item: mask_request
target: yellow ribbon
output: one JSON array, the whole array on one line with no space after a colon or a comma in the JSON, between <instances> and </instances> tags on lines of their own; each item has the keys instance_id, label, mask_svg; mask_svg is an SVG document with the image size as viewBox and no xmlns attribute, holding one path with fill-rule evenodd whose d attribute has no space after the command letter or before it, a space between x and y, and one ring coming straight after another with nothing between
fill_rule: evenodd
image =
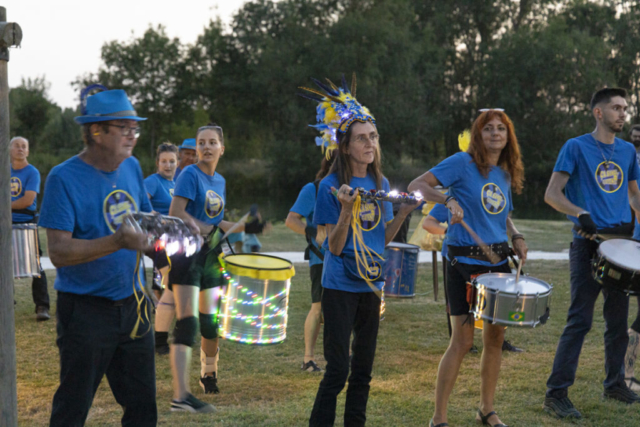
<instances>
[{"instance_id":1,"label":"yellow ribbon","mask_svg":"<svg viewBox=\"0 0 640 427\"><path fill-rule=\"evenodd\" d=\"M365 244L362 232L362 226L358 220L362 203L360 194L358 195L353 203L351 224L353 231L353 243L357 269L360 276L380 299L382 299L382 291L378 289L369 279L369 275L376 275L375 272L367 262L369 258L374 259L374 256L383 261L385 260L377 253L371 249ZM377 273L380 275L382 274L381 268Z\"/></svg>"}]
</instances>

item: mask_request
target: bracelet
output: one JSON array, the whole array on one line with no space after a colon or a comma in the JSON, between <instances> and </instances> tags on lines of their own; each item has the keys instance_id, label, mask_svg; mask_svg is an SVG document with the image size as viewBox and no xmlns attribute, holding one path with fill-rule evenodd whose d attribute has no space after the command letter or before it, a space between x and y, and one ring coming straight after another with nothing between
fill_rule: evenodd
<instances>
[{"instance_id":1,"label":"bracelet","mask_svg":"<svg viewBox=\"0 0 640 427\"><path fill-rule=\"evenodd\" d=\"M577 215L576 217L578 218L582 215L586 214L589 215L590 213L588 211L584 210L582 211L580 211Z\"/></svg>"},{"instance_id":2,"label":"bracelet","mask_svg":"<svg viewBox=\"0 0 640 427\"><path fill-rule=\"evenodd\" d=\"M516 234L512 235L512 239L511 237L512 242L518 239L522 239L524 241L525 239L523 235L518 233L519 234Z\"/></svg>"},{"instance_id":3,"label":"bracelet","mask_svg":"<svg viewBox=\"0 0 640 427\"><path fill-rule=\"evenodd\" d=\"M454 196L451 196L451 195L447 197L444 203L444 206L447 207L447 205L450 201L455 200L453 201L457 201Z\"/></svg>"}]
</instances>

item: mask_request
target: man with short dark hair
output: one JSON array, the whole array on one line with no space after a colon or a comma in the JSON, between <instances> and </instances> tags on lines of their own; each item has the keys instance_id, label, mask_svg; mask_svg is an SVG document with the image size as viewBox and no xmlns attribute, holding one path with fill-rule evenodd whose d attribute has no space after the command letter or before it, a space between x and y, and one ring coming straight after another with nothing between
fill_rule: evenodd
<instances>
[{"instance_id":1,"label":"man with short dark hair","mask_svg":"<svg viewBox=\"0 0 640 427\"><path fill-rule=\"evenodd\" d=\"M137 116L125 92L121 90L109 90L87 97L82 116L74 119L83 126L85 150L52 169L46 183L40 225L46 228L50 259L57 269L55 288L58 292L57 305L57 343L60 355L60 385L54 396L50 426L79 426L84 424L98 386L105 374L116 400L124 409L122 426L156 426L157 418L153 332L149 323L149 307L138 281L139 256L150 247L147 237L122 220L129 214L136 211L150 212L152 208L146 193L139 162L131 156L139 135L138 121L146 119Z\"/></svg>"},{"instance_id":2,"label":"man with short dark hair","mask_svg":"<svg viewBox=\"0 0 640 427\"><path fill-rule=\"evenodd\" d=\"M623 209L630 204L636 213L640 212L640 192L637 181L640 177L640 169L636 161L634 146L614 136L623 129L627 112L626 90L617 88L606 88L595 93L591 102L591 108L597 124L593 132L568 140L561 149L545 195L545 202L566 215L574 224L574 237L570 250L570 274L571 300L566 325L560 338L556 353L552 372L547 382L547 390L543 408L546 412L561 418L568 417L581 418L581 414L568 398L568 388L574 383L580 354L585 337L592 325L595 303L601 291L604 297L605 343L605 364L604 397L628 403L638 403L640 399L624 382L624 357L628 342L627 321L629 297L622 292L601 286L592 275L591 260L595 257L598 244L593 240L598 233L631 235L632 217L630 209Z\"/></svg>"},{"instance_id":3,"label":"man with short dark hair","mask_svg":"<svg viewBox=\"0 0 640 427\"><path fill-rule=\"evenodd\" d=\"M37 195L40 190L40 173L34 166L29 164L27 159L29 155L29 142L25 137L16 136L10 142L11 176L11 198L12 224L37 223ZM50 307L46 273L41 266L40 277L32 277L32 296L35 307L36 321L45 321L50 319L49 311ZM39 256L43 255L38 236Z\"/></svg>"}]
</instances>

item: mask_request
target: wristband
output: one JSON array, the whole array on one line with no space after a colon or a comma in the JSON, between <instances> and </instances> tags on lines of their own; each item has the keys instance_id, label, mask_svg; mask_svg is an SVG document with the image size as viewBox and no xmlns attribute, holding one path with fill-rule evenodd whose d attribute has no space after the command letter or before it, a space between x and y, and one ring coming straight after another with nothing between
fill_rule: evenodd
<instances>
[{"instance_id":1,"label":"wristband","mask_svg":"<svg viewBox=\"0 0 640 427\"><path fill-rule=\"evenodd\" d=\"M511 239L512 241L513 242L518 239L522 239L524 241L525 239L523 235L524 234L513 234Z\"/></svg>"},{"instance_id":2,"label":"wristband","mask_svg":"<svg viewBox=\"0 0 640 427\"><path fill-rule=\"evenodd\" d=\"M444 204L445 207L447 207L447 205L450 201L455 200L453 201L457 201L454 196L448 196L445 201Z\"/></svg>"}]
</instances>

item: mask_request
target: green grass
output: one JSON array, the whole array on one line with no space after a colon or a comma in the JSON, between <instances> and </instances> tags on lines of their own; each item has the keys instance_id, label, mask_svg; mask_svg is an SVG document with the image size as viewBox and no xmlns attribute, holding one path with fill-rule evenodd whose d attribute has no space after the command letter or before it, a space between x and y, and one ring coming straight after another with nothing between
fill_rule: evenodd
<instances>
[{"instance_id":1,"label":"green grass","mask_svg":"<svg viewBox=\"0 0 640 427\"><path fill-rule=\"evenodd\" d=\"M157 358L157 382L160 425L201 426L306 426L321 376L299 372L303 354L303 325L310 303L308 270L307 266L296 266L297 273L292 282L289 309L288 336L283 344L262 347L250 346L223 341L221 347L220 395L204 397L197 384L199 369L198 352L194 351L190 383L197 396L216 405L219 412L209 415L170 413L171 375L167 356ZM430 265L421 264L414 299L387 299L386 318L381 324L367 416L369 426L426 426L433 412L434 387L438 363L448 343L446 320L441 288L439 301L434 301ZM521 354L505 354L496 396L496 408L505 422L513 426L564 426L572 424L553 419L541 411L547 377L550 372L558 339L562 331L569 302L568 262L530 261L527 271L533 276L555 285L550 318L546 325L533 329L509 328L507 338L527 351ZM18 372L19 425L24 426L47 426L53 395L58 384L59 362L55 339L55 321L35 323L29 280L18 280L15 287ZM601 400L604 372L602 299L598 299L593 329L586 337L575 384L570 390L570 397L586 419L573 423L582 426L640 426L639 405L631 406ZM449 405L449 421L452 426L474 426L474 414L479 402L479 355L469 354L465 359ZM98 390L87 422L88 426L118 425L122 413L104 379ZM339 397L337 425L341 425L344 402L344 392ZM320 365L325 365L320 344L317 354ZM475 342L482 348L479 332ZM277 243L284 248L286 238ZM634 299L631 314L636 315ZM54 273L50 272L49 279L52 284Z\"/></svg>"}]
</instances>

